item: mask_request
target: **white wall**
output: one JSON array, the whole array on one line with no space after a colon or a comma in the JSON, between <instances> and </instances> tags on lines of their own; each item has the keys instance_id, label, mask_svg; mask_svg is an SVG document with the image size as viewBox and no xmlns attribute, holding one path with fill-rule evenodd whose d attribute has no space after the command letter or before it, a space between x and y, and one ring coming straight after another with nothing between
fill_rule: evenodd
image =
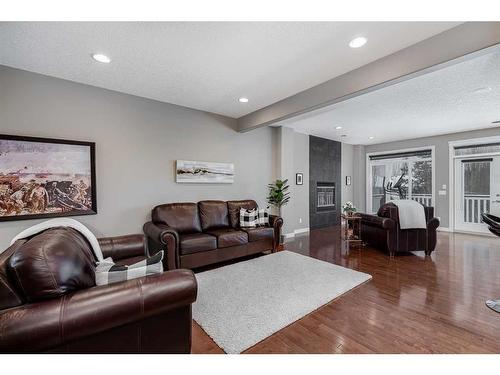
<instances>
[{"instance_id":1,"label":"white wall","mask_svg":"<svg viewBox=\"0 0 500 375\"><path fill-rule=\"evenodd\" d=\"M7 134L69 139L96 142L97 197L98 215L76 217L91 228L96 234L108 236L130 233L141 233L143 223L149 219L151 208L161 203L209 199L253 199L264 206L267 193L267 184L276 178L273 152L273 131L268 127L245 133L239 133L234 130L235 122L225 117L40 75L0 66L0 133ZM230 162L235 164L235 183L227 185L176 184L174 178L174 163L176 159ZM0 251L4 249L15 234L40 220L0 222Z\"/></svg>"}]
</instances>

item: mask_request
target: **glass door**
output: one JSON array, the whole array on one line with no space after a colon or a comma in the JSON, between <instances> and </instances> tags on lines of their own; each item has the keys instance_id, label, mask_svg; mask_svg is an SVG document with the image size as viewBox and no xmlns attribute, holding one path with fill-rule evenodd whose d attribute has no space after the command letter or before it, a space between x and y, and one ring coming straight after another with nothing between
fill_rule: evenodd
<instances>
[{"instance_id":1,"label":"glass door","mask_svg":"<svg viewBox=\"0 0 500 375\"><path fill-rule=\"evenodd\" d=\"M487 226L482 222L481 213L490 213L497 216L500 216L500 156L493 156L484 158L471 158L467 156L455 159L455 228L460 230L484 233L488 233Z\"/></svg>"}]
</instances>

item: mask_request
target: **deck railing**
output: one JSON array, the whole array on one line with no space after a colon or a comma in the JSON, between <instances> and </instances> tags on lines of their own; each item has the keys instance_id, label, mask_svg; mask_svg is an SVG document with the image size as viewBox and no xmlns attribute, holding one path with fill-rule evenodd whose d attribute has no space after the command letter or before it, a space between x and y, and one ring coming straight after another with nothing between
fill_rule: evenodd
<instances>
[{"instance_id":1,"label":"deck railing","mask_svg":"<svg viewBox=\"0 0 500 375\"><path fill-rule=\"evenodd\" d=\"M464 215L464 223L482 223L481 214L485 212L488 213L490 210L490 195L464 195L464 210L463 208Z\"/></svg>"}]
</instances>

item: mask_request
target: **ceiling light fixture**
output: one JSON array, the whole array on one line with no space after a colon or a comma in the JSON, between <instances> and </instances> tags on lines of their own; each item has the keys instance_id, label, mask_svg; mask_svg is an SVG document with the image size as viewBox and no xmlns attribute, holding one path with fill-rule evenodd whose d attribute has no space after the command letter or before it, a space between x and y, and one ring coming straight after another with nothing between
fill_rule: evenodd
<instances>
[{"instance_id":1,"label":"ceiling light fixture","mask_svg":"<svg viewBox=\"0 0 500 375\"><path fill-rule=\"evenodd\" d=\"M376 137L373 136L370 136L369 139L372 140Z\"/></svg>"},{"instance_id":2,"label":"ceiling light fixture","mask_svg":"<svg viewBox=\"0 0 500 375\"><path fill-rule=\"evenodd\" d=\"M250 100L249 99L245 97L241 97L238 99L240 103L246 103Z\"/></svg>"},{"instance_id":3,"label":"ceiling light fixture","mask_svg":"<svg viewBox=\"0 0 500 375\"><path fill-rule=\"evenodd\" d=\"M475 94L480 94L492 91L492 88L487 86L488 87L481 87L476 89L471 92Z\"/></svg>"},{"instance_id":4,"label":"ceiling light fixture","mask_svg":"<svg viewBox=\"0 0 500 375\"><path fill-rule=\"evenodd\" d=\"M363 46L367 43L367 39L366 38L361 36L362 37L357 37L353 39L349 42L349 46L352 48L359 48Z\"/></svg>"},{"instance_id":5,"label":"ceiling light fixture","mask_svg":"<svg viewBox=\"0 0 500 375\"><path fill-rule=\"evenodd\" d=\"M500 120L496 120L498 121L493 121L492 124L500 124Z\"/></svg>"},{"instance_id":6,"label":"ceiling light fixture","mask_svg":"<svg viewBox=\"0 0 500 375\"><path fill-rule=\"evenodd\" d=\"M336 126L335 129L337 130L341 130L342 128L342 126Z\"/></svg>"},{"instance_id":7,"label":"ceiling light fixture","mask_svg":"<svg viewBox=\"0 0 500 375\"><path fill-rule=\"evenodd\" d=\"M106 64L111 62L111 59L107 56L103 54L98 53L94 53L93 55L92 53L92 58L96 61L102 63L106 63Z\"/></svg>"}]
</instances>

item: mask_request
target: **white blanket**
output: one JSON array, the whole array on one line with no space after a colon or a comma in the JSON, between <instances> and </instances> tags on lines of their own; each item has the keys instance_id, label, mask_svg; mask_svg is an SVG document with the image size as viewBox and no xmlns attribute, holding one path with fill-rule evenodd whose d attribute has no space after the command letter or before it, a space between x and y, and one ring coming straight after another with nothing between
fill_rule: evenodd
<instances>
[{"instance_id":1,"label":"white blanket","mask_svg":"<svg viewBox=\"0 0 500 375\"><path fill-rule=\"evenodd\" d=\"M76 220L69 218L55 218L35 225L24 230L14 237L11 242L11 245L18 240L33 236L45 230L56 227L70 227L76 230L82 234L89 242L99 263L103 261L103 255L99 244L97 239L93 233L85 226L81 223Z\"/></svg>"},{"instance_id":2,"label":"white blanket","mask_svg":"<svg viewBox=\"0 0 500 375\"><path fill-rule=\"evenodd\" d=\"M389 203L394 203L398 208L399 218L399 222L401 229L425 229L427 228L425 215L425 211L423 205L415 201L411 200L393 200Z\"/></svg>"}]
</instances>

